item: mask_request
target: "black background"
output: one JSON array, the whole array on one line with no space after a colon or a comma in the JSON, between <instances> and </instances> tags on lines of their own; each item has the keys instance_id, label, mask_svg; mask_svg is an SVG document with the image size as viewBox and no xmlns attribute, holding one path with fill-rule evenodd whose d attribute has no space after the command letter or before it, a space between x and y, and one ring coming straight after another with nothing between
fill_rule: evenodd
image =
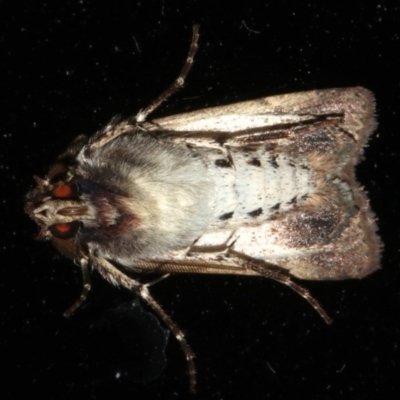
<instances>
[{"instance_id":1,"label":"black background","mask_svg":"<svg viewBox=\"0 0 400 400\"><path fill-rule=\"evenodd\" d=\"M257 398L360 399L392 398L400 394L399 231L399 92L400 8L389 1L249 1L245 2L193 1L80 1L54 2L4 1L0 2L0 109L1 227L0 332L1 398L12 398L24 393L46 399L171 398L228 399ZM157 116L278 94L320 88L363 85L375 93L379 126L356 173L369 194L385 246L381 270L361 281L303 282L335 321L328 327L312 308L289 288L264 279L222 276L175 276L152 287L152 293L187 333L187 339L195 351L198 374L198 394L189 396L185 361L176 341L171 336L163 358L161 339L153 339L153 333L163 333L145 306L139 309L146 322L124 308L132 299L131 294L111 287L95 276L89 300L69 321L61 315L81 292L81 271L47 244L34 241L36 227L23 212L23 197L33 184L32 174L44 175L46 168L78 133L92 134L115 114L132 115L145 106L173 81L179 72L188 50L193 22L201 25L200 49L185 88L156 112ZM154 358L136 356L134 347L146 339L159 351ZM154 372L164 362L166 366L159 378L146 383L146 367Z\"/></svg>"}]
</instances>

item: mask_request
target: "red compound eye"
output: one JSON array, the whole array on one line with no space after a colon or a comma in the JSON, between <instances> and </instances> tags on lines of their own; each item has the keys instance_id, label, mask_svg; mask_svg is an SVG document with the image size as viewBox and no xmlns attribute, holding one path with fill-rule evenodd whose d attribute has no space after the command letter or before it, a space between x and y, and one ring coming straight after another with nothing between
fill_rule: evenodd
<instances>
[{"instance_id":1,"label":"red compound eye","mask_svg":"<svg viewBox=\"0 0 400 400\"><path fill-rule=\"evenodd\" d=\"M77 232L79 228L79 222L77 221L72 221L74 222L66 223L61 223L55 224L49 227L51 234L58 238L63 239L68 239L74 237Z\"/></svg>"},{"instance_id":2,"label":"red compound eye","mask_svg":"<svg viewBox=\"0 0 400 400\"><path fill-rule=\"evenodd\" d=\"M64 184L53 189L53 196L57 198L68 198L72 197L73 193L72 187L70 185Z\"/></svg>"},{"instance_id":3,"label":"red compound eye","mask_svg":"<svg viewBox=\"0 0 400 400\"><path fill-rule=\"evenodd\" d=\"M62 223L55 225L55 229L60 233L63 234L68 233L71 229L71 228L70 224L66 223Z\"/></svg>"}]
</instances>

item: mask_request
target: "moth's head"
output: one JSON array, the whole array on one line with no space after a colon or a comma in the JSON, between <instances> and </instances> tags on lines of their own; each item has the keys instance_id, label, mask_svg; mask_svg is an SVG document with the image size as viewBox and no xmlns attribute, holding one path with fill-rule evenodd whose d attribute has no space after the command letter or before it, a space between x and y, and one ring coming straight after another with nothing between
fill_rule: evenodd
<instances>
[{"instance_id":1,"label":"moth's head","mask_svg":"<svg viewBox=\"0 0 400 400\"><path fill-rule=\"evenodd\" d=\"M65 255L74 259L78 251L75 238L81 226L81 218L88 213L87 207L80 199L80 195L78 187L74 180L73 165L76 154L82 147L82 139L86 142L85 137L80 136L70 145L66 152L59 157L56 163L51 166L47 175L43 178L34 176L37 186L30 191L26 196L24 210L40 227L40 231L37 238L40 240L50 240L55 247Z\"/></svg>"}]
</instances>

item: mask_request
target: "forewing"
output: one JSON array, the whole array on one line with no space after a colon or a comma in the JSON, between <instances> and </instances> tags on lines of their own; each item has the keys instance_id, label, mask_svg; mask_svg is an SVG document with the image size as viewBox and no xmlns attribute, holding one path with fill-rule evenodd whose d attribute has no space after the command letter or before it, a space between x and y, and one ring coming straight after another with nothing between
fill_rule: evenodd
<instances>
[{"instance_id":1,"label":"forewing","mask_svg":"<svg viewBox=\"0 0 400 400\"><path fill-rule=\"evenodd\" d=\"M182 137L186 140L201 139L209 138L213 140L218 140L228 144L239 144L284 139L292 140L294 135L300 136L308 131L308 126L316 134L315 127L328 127L332 126L338 128L356 144L355 151L359 151L365 144L369 135L375 126L374 113L374 99L372 94L366 89L359 87L353 88L319 90L274 96L186 113L174 115L156 120L145 126L150 131L156 130L167 131L171 137Z\"/></svg>"}]
</instances>

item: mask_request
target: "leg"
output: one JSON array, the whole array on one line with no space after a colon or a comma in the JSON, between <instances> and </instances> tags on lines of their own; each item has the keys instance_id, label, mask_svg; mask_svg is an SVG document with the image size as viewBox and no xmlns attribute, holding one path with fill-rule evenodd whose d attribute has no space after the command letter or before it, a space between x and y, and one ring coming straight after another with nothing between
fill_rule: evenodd
<instances>
[{"instance_id":1,"label":"leg","mask_svg":"<svg viewBox=\"0 0 400 400\"><path fill-rule=\"evenodd\" d=\"M145 121L148 115L150 114L155 110L166 100L172 95L184 86L185 80L193 65L193 60L198 48L197 44L199 37L199 26L194 24L193 29L193 33L192 40L188 56L179 76L178 77L169 88L168 88L157 98L148 106L143 110L141 110L134 118L134 122L139 123Z\"/></svg>"},{"instance_id":2,"label":"leg","mask_svg":"<svg viewBox=\"0 0 400 400\"><path fill-rule=\"evenodd\" d=\"M188 367L189 377L189 386L191 392L195 392L196 380L196 370L195 365L193 360L194 354L184 336L183 331L179 327L165 312L162 308L151 296L148 290L147 285L143 285L139 290L139 294L155 312L173 334L179 342L186 359Z\"/></svg>"},{"instance_id":3,"label":"leg","mask_svg":"<svg viewBox=\"0 0 400 400\"><path fill-rule=\"evenodd\" d=\"M308 290L303 287L295 282L291 280L290 276L286 272L279 268L275 266L270 265L262 261L252 260L248 260L242 259L239 255L235 257L235 261L240 265L247 269L249 269L258 273L262 276L272 279L288 286L306 300L319 314L327 324L331 324L332 320L331 319L316 299L312 297Z\"/></svg>"},{"instance_id":4,"label":"leg","mask_svg":"<svg viewBox=\"0 0 400 400\"><path fill-rule=\"evenodd\" d=\"M190 391L194 392L196 384L196 368L193 360L194 355L188 343L185 338L183 331L179 327L165 312L159 304L153 299L148 290L149 286L168 276L168 274L162 276L159 280L146 284L142 284L126 275L111 264L111 263L104 259L95 257L92 256L92 261L94 266L105 279L116 286L122 286L135 292L139 296L146 301L149 306L153 309L158 316L173 334L179 342L187 362L190 382Z\"/></svg>"},{"instance_id":5,"label":"leg","mask_svg":"<svg viewBox=\"0 0 400 400\"><path fill-rule=\"evenodd\" d=\"M193 65L193 60L198 48L197 44L199 37L199 26L194 24L192 40L187 59L178 77L169 88L168 88L148 106L139 112L136 116L124 121L120 122L116 119L111 120L109 124L105 128L94 135L89 141L83 153L83 160L86 161L87 155L92 151L103 146L123 134L136 128L140 128L140 124L155 110L172 95L184 86L185 80Z\"/></svg>"},{"instance_id":6,"label":"leg","mask_svg":"<svg viewBox=\"0 0 400 400\"><path fill-rule=\"evenodd\" d=\"M64 316L68 318L69 317L79 308L86 299L91 287L90 276L87 259L83 258L80 261L80 265L82 270L83 280L83 287L82 292L78 299L64 312Z\"/></svg>"}]
</instances>

